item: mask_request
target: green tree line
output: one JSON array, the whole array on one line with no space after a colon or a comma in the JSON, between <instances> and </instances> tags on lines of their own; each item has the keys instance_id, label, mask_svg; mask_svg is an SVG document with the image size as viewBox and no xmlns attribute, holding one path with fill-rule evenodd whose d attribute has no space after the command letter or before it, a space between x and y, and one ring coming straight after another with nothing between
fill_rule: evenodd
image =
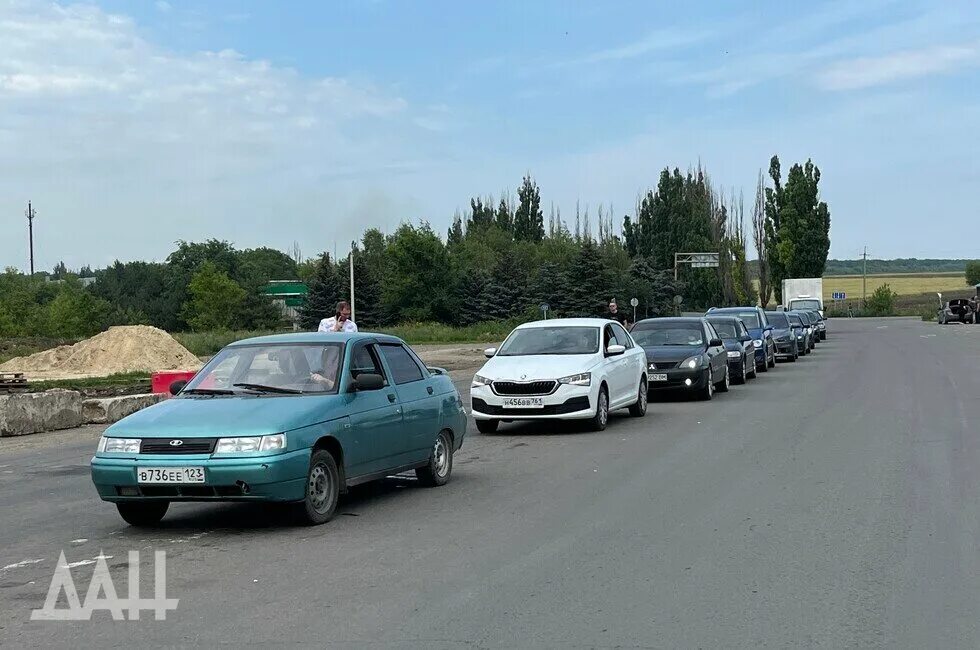
<instances>
[{"instance_id":1,"label":"green tree line","mask_svg":"<svg viewBox=\"0 0 980 650\"><path fill-rule=\"evenodd\" d=\"M613 298L629 313L631 297L638 300L637 316L665 315L680 309L699 309L713 305L755 304L757 298L749 266L742 197L716 187L701 167L691 170L663 169L656 186L639 198L633 216L618 217L611 206L577 208L567 219L553 205L546 216L540 189L530 174L524 177L513 198L473 197L465 214L457 213L444 237L426 222L404 223L392 233L367 229L353 252L357 322L365 327L427 321L463 326L486 321L536 317L542 304L548 304L550 316L600 315ZM239 250L224 240L180 242L164 262L117 262L105 268L71 273L62 263L48 277L27 277L9 269L0 279L0 336L84 336L114 324L151 324L170 331L238 329L271 329L283 325L281 315L263 290L270 280L301 279L309 285L309 298L301 313L302 326L312 329L320 319L332 314L336 302L350 296L348 258L336 259L325 253L307 261L271 248ZM794 167L784 188L777 183L772 199L780 222L773 235L774 246L787 251L785 269L822 265L826 259L825 227L821 223L797 217L814 199L819 173L810 163ZM674 279L675 252L719 252L719 268L681 268ZM95 282L84 288L77 276L94 277ZM817 217L827 214L825 203L815 206Z\"/></svg>"}]
</instances>

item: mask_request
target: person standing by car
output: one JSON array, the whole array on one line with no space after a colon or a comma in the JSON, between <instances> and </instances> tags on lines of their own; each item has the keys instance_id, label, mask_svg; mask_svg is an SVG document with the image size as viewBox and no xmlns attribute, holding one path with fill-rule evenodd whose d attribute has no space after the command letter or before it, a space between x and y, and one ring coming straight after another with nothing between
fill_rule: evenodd
<instances>
[{"instance_id":1,"label":"person standing by car","mask_svg":"<svg viewBox=\"0 0 980 650\"><path fill-rule=\"evenodd\" d=\"M325 318L319 323L318 332L358 332L356 324L351 320L351 311L349 303L342 301L337 304L335 317Z\"/></svg>"},{"instance_id":2,"label":"person standing by car","mask_svg":"<svg viewBox=\"0 0 980 650\"><path fill-rule=\"evenodd\" d=\"M614 299L609 302L606 318L617 322L625 329L629 330L629 317L624 313L618 311L618 306L616 300Z\"/></svg>"}]
</instances>

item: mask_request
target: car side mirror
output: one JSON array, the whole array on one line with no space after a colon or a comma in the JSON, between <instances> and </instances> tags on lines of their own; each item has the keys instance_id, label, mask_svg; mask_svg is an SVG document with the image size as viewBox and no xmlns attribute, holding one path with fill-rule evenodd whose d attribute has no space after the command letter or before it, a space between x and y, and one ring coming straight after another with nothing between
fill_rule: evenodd
<instances>
[{"instance_id":1,"label":"car side mirror","mask_svg":"<svg viewBox=\"0 0 980 650\"><path fill-rule=\"evenodd\" d=\"M606 348L606 356L616 356L624 354L626 350L625 346L616 344L610 345Z\"/></svg>"},{"instance_id":2,"label":"car side mirror","mask_svg":"<svg viewBox=\"0 0 980 650\"><path fill-rule=\"evenodd\" d=\"M188 382L185 380L176 380L170 384L169 388L169 392L172 396L176 396L180 391L184 389Z\"/></svg>"},{"instance_id":3,"label":"car side mirror","mask_svg":"<svg viewBox=\"0 0 980 650\"><path fill-rule=\"evenodd\" d=\"M364 373L359 375L353 382L352 387L354 391L368 391L381 390L384 386L384 379L380 374Z\"/></svg>"},{"instance_id":4,"label":"car side mirror","mask_svg":"<svg viewBox=\"0 0 980 650\"><path fill-rule=\"evenodd\" d=\"M495 356L497 352L497 348L489 348L485 349L484 354L486 358L491 358Z\"/></svg>"},{"instance_id":5,"label":"car side mirror","mask_svg":"<svg viewBox=\"0 0 980 650\"><path fill-rule=\"evenodd\" d=\"M747 335L741 335L743 336L739 337L739 341L743 343L748 342L752 340L752 337Z\"/></svg>"},{"instance_id":6,"label":"car side mirror","mask_svg":"<svg viewBox=\"0 0 980 650\"><path fill-rule=\"evenodd\" d=\"M769 325L764 328L766 330L764 331L770 332L774 330L774 326L770 325Z\"/></svg>"},{"instance_id":7,"label":"car side mirror","mask_svg":"<svg viewBox=\"0 0 980 650\"><path fill-rule=\"evenodd\" d=\"M723 340L719 339L713 339L709 341L709 346L712 347L719 347L724 345L724 344Z\"/></svg>"}]
</instances>

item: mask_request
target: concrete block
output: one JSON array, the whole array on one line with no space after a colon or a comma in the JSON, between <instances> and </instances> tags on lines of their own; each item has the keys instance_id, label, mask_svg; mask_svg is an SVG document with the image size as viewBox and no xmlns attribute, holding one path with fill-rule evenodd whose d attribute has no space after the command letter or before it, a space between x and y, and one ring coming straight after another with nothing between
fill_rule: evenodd
<instances>
[{"instance_id":1,"label":"concrete block","mask_svg":"<svg viewBox=\"0 0 980 650\"><path fill-rule=\"evenodd\" d=\"M16 436L77 427L83 423L82 408L82 397L79 392L61 389L54 389L45 392L12 394L0 396L0 436Z\"/></svg>"},{"instance_id":2,"label":"concrete block","mask_svg":"<svg viewBox=\"0 0 980 650\"><path fill-rule=\"evenodd\" d=\"M129 415L163 400L166 395L150 393L144 394L121 396L108 398L88 399L83 402L83 416L86 423L95 424L110 424L116 422Z\"/></svg>"}]
</instances>

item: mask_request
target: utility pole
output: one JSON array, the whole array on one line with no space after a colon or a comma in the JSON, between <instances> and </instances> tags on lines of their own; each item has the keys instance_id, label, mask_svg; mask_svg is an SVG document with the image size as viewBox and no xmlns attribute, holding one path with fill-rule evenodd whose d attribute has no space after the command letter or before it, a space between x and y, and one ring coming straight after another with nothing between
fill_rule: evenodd
<instances>
[{"instance_id":1,"label":"utility pole","mask_svg":"<svg viewBox=\"0 0 980 650\"><path fill-rule=\"evenodd\" d=\"M867 267L867 246L865 246L862 256L863 260L863 278L862 301L862 311L865 307L866 301L866 289Z\"/></svg>"},{"instance_id":2,"label":"utility pole","mask_svg":"<svg viewBox=\"0 0 980 650\"><path fill-rule=\"evenodd\" d=\"M35 271L34 260L33 233L33 220L36 216L36 212L32 207L30 200L27 209L25 213L28 219L29 225L29 236L30 258L30 273L32 277Z\"/></svg>"},{"instance_id":3,"label":"utility pole","mask_svg":"<svg viewBox=\"0 0 980 650\"><path fill-rule=\"evenodd\" d=\"M352 321L356 322L355 317L355 298L354 275L354 257L356 245L356 241L351 241L351 250L349 258L350 286L350 297L351 319Z\"/></svg>"}]
</instances>

